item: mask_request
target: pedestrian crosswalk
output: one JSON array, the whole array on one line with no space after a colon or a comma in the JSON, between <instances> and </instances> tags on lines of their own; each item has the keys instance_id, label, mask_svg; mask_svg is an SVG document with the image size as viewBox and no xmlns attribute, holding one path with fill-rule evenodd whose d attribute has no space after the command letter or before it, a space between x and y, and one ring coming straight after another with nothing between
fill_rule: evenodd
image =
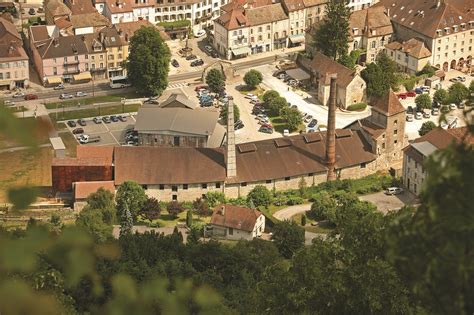
<instances>
[{"instance_id":1,"label":"pedestrian crosswalk","mask_svg":"<svg viewBox=\"0 0 474 315\"><path fill-rule=\"evenodd\" d=\"M190 84L188 83L181 82L179 83L171 83L168 85L168 89L176 89L188 86Z\"/></svg>"}]
</instances>

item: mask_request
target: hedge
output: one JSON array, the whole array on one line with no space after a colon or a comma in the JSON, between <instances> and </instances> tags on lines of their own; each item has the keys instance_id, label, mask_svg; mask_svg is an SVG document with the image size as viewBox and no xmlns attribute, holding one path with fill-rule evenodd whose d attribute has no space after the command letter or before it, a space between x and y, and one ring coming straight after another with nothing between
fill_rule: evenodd
<instances>
[{"instance_id":1,"label":"hedge","mask_svg":"<svg viewBox=\"0 0 474 315\"><path fill-rule=\"evenodd\" d=\"M351 105L347 107L347 110L352 111L358 111L366 109L367 105L368 104L361 102L363 103L359 103Z\"/></svg>"},{"instance_id":2,"label":"hedge","mask_svg":"<svg viewBox=\"0 0 474 315\"><path fill-rule=\"evenodd\" d=\"M165 29L184 28L190 27L191 24L189 20L177 20L179 21L167 22L162 22L158 23L159 26L163 26Z\"/></svg>"}]
</instances>

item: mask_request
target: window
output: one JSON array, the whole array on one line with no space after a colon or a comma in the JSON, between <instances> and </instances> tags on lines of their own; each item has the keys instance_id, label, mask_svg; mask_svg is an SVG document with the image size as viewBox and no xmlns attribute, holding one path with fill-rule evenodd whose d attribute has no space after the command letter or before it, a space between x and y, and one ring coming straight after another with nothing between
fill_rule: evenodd
<instances>
[{"instance_id":1,"label":"window","mask_svg":"<svg viewBox=\"0 0 474 315\"><path fill-rule=\"evenodd\" d=\"M397 130L395 128L394 133L394 135L397 135Z\"/></svg>"},{"instance_id":2,"label":"window","mask_svg":"<svg viewBox=\"0 0 474 315\"><path fill-rule=\"evenodd\" d=\"M366 163L361 163L360 166L360 168L366 168Z\"/></svg>"},{"instance_id":3,"label":"window","mask_svg":"<svg viewBox=\"0 0 474 315\"><path fill-rule=\"evenodd\" d=\"M229 228L229 235L233 235L233 228Z\"/></svg>"},{"instance_id":4,"label":"window","mask_svg":"<svg viewBox=\"0 0 474 315\"><path fill-rule=\"evenodd\" d=\"M266 180L266 184L271 184L272 182L272 180Z\"/></svg>"},{"instance_id":5,"label":"window","mask_svg":"<svg viewBox=\"0 0 474 315\"><path fill-rule=\"evenodd\" d=\"M382 149L385 149L385 143L382 143Z\"/></svg>"},{"instance_id":6,"label":"window","mask_svg":"<svg viewBox=\"0 0 474 315\"><path fill-rule=\"evenodd\" d=\"M394 140L394 144L397 144L398 141L396 140Z\"/></svg>"},{"instance_id":7,"label":"window","mask_svg":"<svg viewBox=\"0 0 474 315\"><path fill-rule=\"evenodd\" d=\"M221 186L221 185L219 182L215 184L215 186L218 190Z\"/></svg>"},{"instance_id":8,"label":"window","mask_svg":"<svg viewBox=\"0 0 474 315\"><path fill-rule=\"evenodd\" d=\"M146 189L144 190L148 189L148 186L147 185L141 185L143 189Z\"/></svg>"},{"instance_id":9,"label":"window","mask_svg":"<svg viewBox=\"0 0 474 315\"><path fill-rule=\"evenodd\" d=\"M172 195L172 199L173 201L177 201L178 197L177 199L177 195Z\"/></svg>"},{"instance_id":10,"label":"window","mask_svg":"<svg viewBox=\"0 0 474 315\"><path fill-rule=\"evenodd\" d=\"M183 188L182 186L183 190L188 190L188 184L183 184Z\"/></svg>"},{"instance_id":11,"label":"window","mask_svg":"<svg viewBox=\"0 0 474 315\"><path fill-rule=\"evenodd\" d=\"M247 185L246 181L245 183L244 181L242 184L241 182L241 187L246 187Z\"/></svg>"},{"instance_id":12,"label":"window","mask_svg":"<svg viewBox=\"0 0 474 315\"><path fill-rule=\"evenodd\" d=\"M162 184L159 185L159 190L164 190L164 185Z\"/></svg>"},{"instance_id":13,"label":"window","mask_svg":"<svg viewBox=\"0 0 474 315\"><path fill-rule=\"evenodd\" d=\"M180 142L179 140L179 136L175 136L173 140L173 145L175 146L179 146Z\"/></svg>"},{"instance_id":14,"label":"window","mask_svg":"<svg viewBox=\"0 0 474 315\"><path fill-rule=\"evenodd\" d=\"M415 160L415 169L417 169L418 164Z\"/></svg>"},{"instance_id":15,"label":"window","mask_svg":"<svg viewBox=\"0 0 474 315\"><path fill-rule=\"evenodd\" d=\"M309 173L308 176L310 177L314 176L314 173Z\"/></svg>"},{"instance_id":16,"label":"window","mask_svg":"<svg viewBox=\"0 0 474 315\"><path fill-rule=\"evenodd\" d=\"M262 27L259 27L258 30L258 32L262 32L263 28L262 30Z\"/></svg>"},{"instance_id":17,"label":"window","mask_svg":"<svg viewBox=\"0 0 474 315\"><path fill-rule=\"evenodd\" d=\"M289 181L290 179L290 177L285 177L285 181Z\"/></svg>"},{"instance_id":18,"label":"window","mask_svg":"<svg viewBox=\"0 0 474 315\"><path fill-rule=\"evenodd\" d=\"M56 75L57 75L57 68L55 67L53 67L53 74Z\"/></svg>"},{"instance_id":19,"label":"window","mask_svg":"<svg viewBox=\"0 0 474 315\"><path fill-rule=\"evenodd\" d=\"M110 63L109 62L108 67L113 68L114 67L114 63L112 63L114 62Z\"/></svg>"},{"instance_id":20,"label":"window","mask_svg":"<svg viewBox=\"0 0 474 315\"><path fill-rule=\"evenodd\" d=\"M267 25L266 30L269 31L270 31L270 25Z\"/></svg>"},{"instance_id":21,"label":"window","mask_svg":"<svg viewBox=\"0 0 474 315\"><path fill-rule=\"evenodd\" d=\"M104 68L104 64L102 63L100 63L100 67L101 69Z\"/></svg>"},{"instance_id":22,"label":"window","mask_svg":"<svg viewBox=\"0 0 474 315\"><path fill-rule=\"evenodd\" d=\"M78 61L78 56L76 56L78 55L74 56L75 61Z\"/></svg>"},{"instance_id":23,"label":"window","mask_svg":"<svg viewBox=\"0 0 474 315\"><path fill-rule=\"evenodd\" d=\"M201 184L202 189L207 189L207 183L202 183L204 184Z\"/></svg>"},{"instance_id":24,"label":"window","mask_svg":"<svg viewBox=\"0 0 474 315\"><path fill-rule=\"evenodd\" d=\"M177 192L178 190L178 186L176 185L172 185L172 190L173 192Z\"/></svg>"},{"instance_id":25,"label":"window","mask_svg":"<svg viewBox=\"0 0 474 315\"><path fill-rule=\"evenodd\" d=\"M88 59L88 55L86 53L85 57L86 61Z\"/></svg>"}]
</instances>

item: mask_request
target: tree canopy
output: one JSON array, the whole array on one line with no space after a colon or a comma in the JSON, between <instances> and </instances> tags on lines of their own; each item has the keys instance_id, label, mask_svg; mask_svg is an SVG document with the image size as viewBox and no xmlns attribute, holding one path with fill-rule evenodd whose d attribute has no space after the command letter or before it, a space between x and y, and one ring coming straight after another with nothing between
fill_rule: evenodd
<instances>
[{"instance_id":1,"label":"tree canopy","mask_svg":"<svg viewBox=\"0 0 474 315\"><path fill-rule=\"evenodd\" d=\"M170 58L171 54L167 45L163 40L158 29L154 27L142 27L134 33L130 40L130 53L126 62L127 74L130 82L137 92L143 95L150 96L160 95L166 88L168 84L168 77Z\"/></svg>"},{"instance_id":2,"label":"tree canopy","mask_svg":"<svg viewBox=\"0 0 474 315\"><path fill-rule=\"evenodd\" d=\"M277 97L271 98L269 102L268 106L272 115L275 116L281 115L280 114L281 110L289 105L288 104L287 100L284 97L278 96Z\"/></svg>"},{"instance_id":3,"label":"tree canopy","mask_svg":"<svg viewBox=\"0 0 474 315\"><path fill-rule=\"evenodd\" d=\"M437 127L435 123L431 121L426 121L425 123L424 121L421 127L418 132L420 136L422 136L428 133L432 130L436 128Z\"/></svg>"},{"instance_id":4,"label":"tree canopy","mask_svg":"<svg viewBox=\"0 0 474 315\"><path fill-rule=\"evenodd\" d=\"M449 96L448 92L444 89L439 89L434 93L433 98L434 101L441 105L445 105L449 104Z\"/></svg>"},{"instance_id":5,"label":"tree canopy","mask_svg":"<svg viewBox=\"0 0 474 315\"><path fill-rule=\"evenodd\" d=\"M215 93L219 93L223 91L225 88L225 78L223 72L215 68L210 70L207 74L205 79L210 91Z\"/></svg>"},{"instance_id":6,"label":"tree canopy","mask_svg":"<svg viewBox=\"0 0 474 315\"><path fill-rule=\"evenodd\" d=\"M347 54L348 49L349 27L349 20L351 12L350 8L346 4L346 0L329 0L326 5L326 15L314 32L313 37L313 44L314 48L329 57L335 60Z\"/></svg>"},{"instance_id":7,"label":"tree canopy","mask_svg":"<svg viewBox=\"0 0 474 315\"><path fill-rule=\"evenodd\" d=\"M261 72L257 71L258 70L251 69L245 74L243 79L247 86L253 89L254 88L260 84L263 80L263 76L262 76Z\"/></svg>"},{"instance_id":8,"label":"tree canopy","mask_svg":"<svg viewBox=\"0 0 474 315\"><path fill-rule=\"evenodd\" d=\"M272 198L271 193L265 186L261 185L257 185L250 191L247 197L248 202L252 201L255 207L263 206L267 208L270 204Z\"/></svg>"},{"instance_id":9,"label":"tree canopy","mask_svg":"<svg viewBox=\"0 0 474 315\"><path fill-rule=\"evenodd\" d=\"M415 99L415 103L418 110L429 109L432 107L432 102L431 98L429 94L419 94Z\"/></svg>"},{"instance_id":10,"label":"tree canopy","mask_svg":"<svg viewBox=\"0 0 474 315\"><path fill-rule=\"evenodd\" d=\"M389 57L384 53L380 53L376 59L376 63L372 63L368 64L366 68L361 72L361 77L366 81L367 87L367 92L368 96L375 97L380 97L386 94L390 89L390 88L395 89L397 86L397 78L395 74L397 69L396 63Z\"/></svg>"},{"instance_id":11,"label":"tree canopy","mask_svg":"<svg viewBox=\"0 0 474 315\"><path fill-rule=\"evenodd\" d=\"M469 97L469 89L463 84L459 82L457 82L453 84L448 88L449 100L451 102L457 104L459 104L465 100Z\"/></svg>"},{"instance_id":12,"label":"tree canopy","mask_svg":"<svg viewBox=\"0 0 474 315\"><path fill-rule=\"evenodd\" d=\"M291 108L287 106L280 110L280 114L282 118L283 119L284 119L287 125L290 132L293 131L297 130L299 126L303 123L303 116L301 112L296 108Z\"/></svg>"},{"instance_id":13,"label":"tree canopy","mask_svg":"<svg viewBox=\"0 0 474 315\"><path fill-rule=\"evenodd\" d=\"M122 218L125 209L128 209L134 221L135 222L139 213L141 212L143 206L147 199L144 189L137 183L133 181L126 181L119 186L117 190L116 196L117 210L118 217Z\"/></svg>"}]
</instances>

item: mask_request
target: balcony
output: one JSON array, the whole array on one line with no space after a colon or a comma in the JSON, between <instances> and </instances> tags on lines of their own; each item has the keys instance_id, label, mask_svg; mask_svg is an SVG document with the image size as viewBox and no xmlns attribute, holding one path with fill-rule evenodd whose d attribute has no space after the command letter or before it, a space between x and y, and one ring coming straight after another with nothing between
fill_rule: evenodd
<instances>
[{"instance_id":1,"label":"balcony","mask_svg":"<svg viewBox=\"0 0 474 315\"><path fill-rule=\"evenodd\" d=\"M72 61L65 61L63 65L65 67L71 65L78 65L79 63L79 61L78 60L74 60Z\"/></svg>"},{"instance_id":2,"label":"balcony","mask_svg":"<svg viewBox=\"0 0 474 315\"><path fill-rule=\"evenodd\" d=\"M63 73L63 75L70 75L68 74L72 75L80 73L80 70L78 69L66 69Z\"/></svg>"}]
</instances>

